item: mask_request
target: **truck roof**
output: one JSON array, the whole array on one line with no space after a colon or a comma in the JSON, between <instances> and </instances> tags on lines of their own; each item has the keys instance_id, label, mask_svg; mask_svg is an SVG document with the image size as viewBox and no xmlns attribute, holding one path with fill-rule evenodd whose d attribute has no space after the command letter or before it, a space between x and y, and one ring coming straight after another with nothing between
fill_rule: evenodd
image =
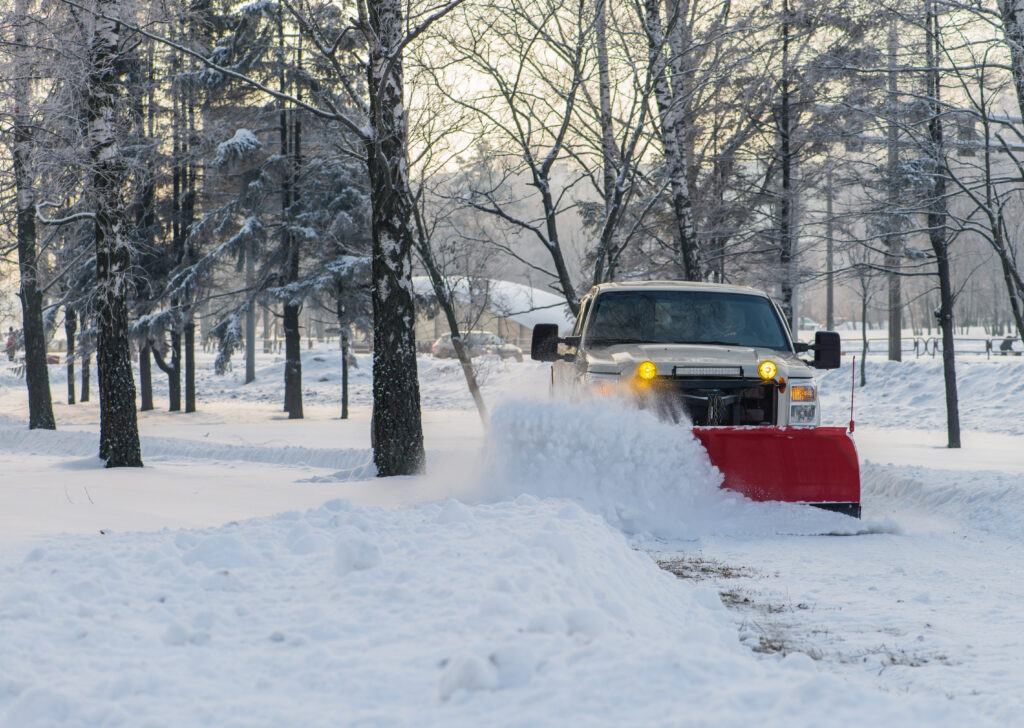
<instances>
[{"instance_id":1,"label":"truck roof","mask_svg":"<svg viewBox=\"0 0 1024 728\"><path fill-rule=\"evenodd\" d=\"M634 281L603 283L593 287L590 292L595 293L607 291L631 291L654 290L679 291L719 291L725 293L736 293L768 297L765 292L751 287L728 284L667 280L651 280L647 281Z\"/></svg>"}]
</instances>

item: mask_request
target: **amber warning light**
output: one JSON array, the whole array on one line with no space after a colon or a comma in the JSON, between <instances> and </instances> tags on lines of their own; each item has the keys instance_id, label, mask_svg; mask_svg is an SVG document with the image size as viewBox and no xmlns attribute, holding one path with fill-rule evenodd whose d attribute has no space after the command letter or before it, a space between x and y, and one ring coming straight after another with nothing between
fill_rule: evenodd
<instances>
[{"instance_id":1,"label":"amber warning light","mask_svg":"<svg viewBox=\"0 0 1024 728\"><path fill-rule=\"evenodd\" d=\"M638 377L643 380L648 381L656 377L658 372L657 367L653 361L644 361L639 366L637 372Z\"/></svg>"}]
</instances>

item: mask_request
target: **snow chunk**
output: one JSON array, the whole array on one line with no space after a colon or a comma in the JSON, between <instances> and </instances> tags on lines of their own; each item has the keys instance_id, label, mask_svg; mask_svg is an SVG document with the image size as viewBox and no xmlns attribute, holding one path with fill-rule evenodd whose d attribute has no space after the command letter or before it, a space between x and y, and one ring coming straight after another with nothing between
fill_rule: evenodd
<instances>
[{"instance_id":1,"label":"snow chunk","mask_svg":"<svg viewBox=\"0 0 1024 728\"><path fill-rule=\"evenodd\" d=\"M235 568L245 566L256 566L264 561L246 545L236 538L225 535L217 535L205 539L183 557L183 561L186 565L199 563L211 568Z\"/></svg>"},{"instance_id":2,"label":"snow chunk","mask_svg":"<svg viewBox=\"0 0 1024 728\"><path fill-rule=\"evenodd\" d=\"M437 517L436 522L444 525L462 523L472 523L474 519L468 507L458 501L450 498L444 505Z\"/></svg>"},{"instance_id":3,"label":"snow chunk","mask_svg":"<svg viewBox=\"0 0 1024 728\"><path fill-rule=\"evenodd\" d=\"M364 538L352 537L337 542L335 549L335 571L339 576L343 576L353 571L366 570L377 566L381 560L380 551L376 544Z\"/></svg>"},{"instance_id":4,"label":"snow chunk","mask_svg":"<svg viewBox=\"0 0 1024 728\"><path fill-rule=\"evenodd\" d=\"M460 653L448 661L441 675L439 683L439 692L442 700L447 700L458 690L474 691L495 689L499 684L498 673L493 664L474 654L468 653Z\"/></svg>"},{"instance_id":5,"label":"snow chunk","mask_svg":"<svg viewBox=\"0 0 1024 728\"><path fill-rule=\"evenodd\" d=\"M64 695L45 688L28 690L16 699L9 709L6 716L6 725L19 726L25 728L53 726L63 724L69 719L71 712L69 701Z\"/></svg>"}]
</instances>

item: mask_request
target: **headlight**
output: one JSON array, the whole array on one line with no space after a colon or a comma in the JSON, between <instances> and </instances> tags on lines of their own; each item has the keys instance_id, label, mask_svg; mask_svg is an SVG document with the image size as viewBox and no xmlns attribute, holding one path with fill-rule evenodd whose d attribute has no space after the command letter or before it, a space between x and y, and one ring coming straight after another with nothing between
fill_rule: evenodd
<instances>
[{"instance_id":1,"label":"headlight","mask_svg":"<svg viewBox=\"0 0 1024 728\"><path fill-rule=\"evenodd\" d=\"M816 402L816 389L814 384L793 384L790 389L791 393L791 401L795 403L798 402Z\"/></svg>"},{"instance_id":2,"label":"headlight","mask_svg":"<svg viewBox=\"0 0 1024 728\"><path fill-rule=\"evenodd\" d=\"M797 384L793 383L790 387L790 397L791 401L789 423L796 426L816 425L818 417L816 398L816 385L812 383L805 383Z\"/></svg>"},{"instance_id":3,"label":"headlight","mask_svg":"<svg viewBox=\"0 0 1024 728\"><path fill-rule=\"evenodd\" d=\"M816 404L792 404L790 408L790 415L789 424L794 426L811 425L815 425L817 420L817 409Z\"/></svg>"}]
</instances>

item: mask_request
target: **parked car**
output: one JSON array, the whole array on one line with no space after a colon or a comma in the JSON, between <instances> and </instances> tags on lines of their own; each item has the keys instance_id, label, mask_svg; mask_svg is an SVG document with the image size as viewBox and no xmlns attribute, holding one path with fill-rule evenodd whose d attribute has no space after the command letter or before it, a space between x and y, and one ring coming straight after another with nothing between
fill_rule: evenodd
<instances>
[{"instance_id":1,"label":"parked car","mask_svg":"<svg viewBox=\"0 0 1024 728\"><path fill-rule=\"evenodd\" d=\"M495 355L503 359L513 358L519 362L523 361L523 353L520 347L506 342L495 333L483 331L471 331L463 334L464 340L467 344L470 357L485 355ZM432 355L438 358L456 358L456 352L449 333L438 338L431 347Z\"/></svg>"}]
</instances>

